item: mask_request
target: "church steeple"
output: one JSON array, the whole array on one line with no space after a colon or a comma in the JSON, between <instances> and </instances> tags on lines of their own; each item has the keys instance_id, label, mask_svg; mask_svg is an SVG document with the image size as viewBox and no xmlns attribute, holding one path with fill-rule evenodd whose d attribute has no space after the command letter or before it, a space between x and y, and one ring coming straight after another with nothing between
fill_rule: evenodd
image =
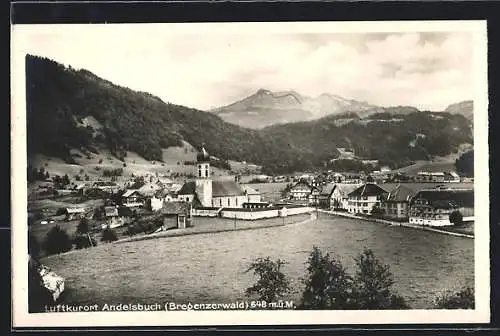
<instances>
[{"instance_id":1,"label":"church steeple","mask_svg":"<svg viewBox=\"0 0 500 336\"><path fill-rule=\"evenodd\" d=\"M206 150L203 143L201 150L197 153L197 172L196 177L206 179L210 178L210 156Z\"/></svg>"}]
</instances>

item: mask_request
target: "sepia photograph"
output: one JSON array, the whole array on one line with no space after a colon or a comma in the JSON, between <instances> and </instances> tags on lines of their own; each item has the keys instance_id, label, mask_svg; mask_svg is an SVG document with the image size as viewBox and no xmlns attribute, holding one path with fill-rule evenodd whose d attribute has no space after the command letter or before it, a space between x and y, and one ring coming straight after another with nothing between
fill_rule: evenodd
<instances>
[{"instance_id":1,"label":"sepia photograph","mask_svg":"<svg viewBox=\"0 0 500 336\"><path fill-rule=\"evenodd\" d=\"M354 22L321 22L11 25L12 135L12 171L13 227L12 244L13 326L138 326L312 324L484 323L490 321L490 304L487 38L485 21L404 21Z\"/></svg>"}]
</instances>

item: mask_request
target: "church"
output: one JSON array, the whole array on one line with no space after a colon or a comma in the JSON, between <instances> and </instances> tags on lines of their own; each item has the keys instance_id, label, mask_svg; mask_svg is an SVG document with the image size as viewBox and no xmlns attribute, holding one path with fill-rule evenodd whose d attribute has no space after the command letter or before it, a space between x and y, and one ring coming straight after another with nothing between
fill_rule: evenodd
<instances>
[{"instance_id":1,"label":"church","mask_svg":"<svg viewBox=\"0 0 500 336\"><path fill-rule=\"evenodd\" d=\"M260 193L248 187L244 187L240 184L231 180L213 180L211 177L210 156L203 146L200 152L197 153L196 160L197 161L195 174L196 178L194 181L186 181L178 193L178 199L182 201L192 202L194 207L216 207L241 208L248 203L259 203L261 200Z\"/></svg>"}]
</instances>

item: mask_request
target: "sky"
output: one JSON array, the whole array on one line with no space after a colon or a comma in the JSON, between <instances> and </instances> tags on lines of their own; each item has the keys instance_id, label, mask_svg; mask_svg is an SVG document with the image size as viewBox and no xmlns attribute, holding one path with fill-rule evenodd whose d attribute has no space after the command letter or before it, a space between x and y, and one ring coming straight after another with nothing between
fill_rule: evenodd
<instances>
[{"instance_id":1,"label":"sky","mask_svg":"<svg viewBox=\"0 0 500 336\"><path fill-rule=\"evenodd\" d=\"M89 25L79 29L61 25L30 30L23 35L24 50L31 54L46 57L77 69L86 69L116 84L157 95L164 101L205 110L226 105L250 95L261 88L276 91L294 90L303 95L314 97L326 92L381 106L410 105L425 110L442 110L452 103L473 98L473 36L471 32L420 32L416 31L367 33L363 32L330 32L254 30L226 29L212 33L209 29L172 29L168 26L141 27L141 25Z\"/></svg>"}]
</instances>

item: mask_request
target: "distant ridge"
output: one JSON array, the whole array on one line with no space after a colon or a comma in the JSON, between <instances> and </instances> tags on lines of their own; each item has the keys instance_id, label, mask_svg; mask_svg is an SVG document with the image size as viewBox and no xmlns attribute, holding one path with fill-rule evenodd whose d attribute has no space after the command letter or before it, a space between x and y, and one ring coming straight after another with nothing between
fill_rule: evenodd
<instances>
[{"instance_id":1,"label":"distant ridge","mask_svg":"<svg viewBox=\"0 0 500 336\"><path fill-rule=\"evenodd\" d=\"M369 110L371 114L377 112L378 107L367 103L341 97L341 96L325 93L313 98L299 94L295 91L287 91L273 92L269 90L260 88L252 95L225 106L213 109L209 111L219 116L228 122L243 126L257 129L276 124L312 120L317 119L330 114L341 114L347 112L356 112L363 116Z\"/></svg>"}]
</instances>

